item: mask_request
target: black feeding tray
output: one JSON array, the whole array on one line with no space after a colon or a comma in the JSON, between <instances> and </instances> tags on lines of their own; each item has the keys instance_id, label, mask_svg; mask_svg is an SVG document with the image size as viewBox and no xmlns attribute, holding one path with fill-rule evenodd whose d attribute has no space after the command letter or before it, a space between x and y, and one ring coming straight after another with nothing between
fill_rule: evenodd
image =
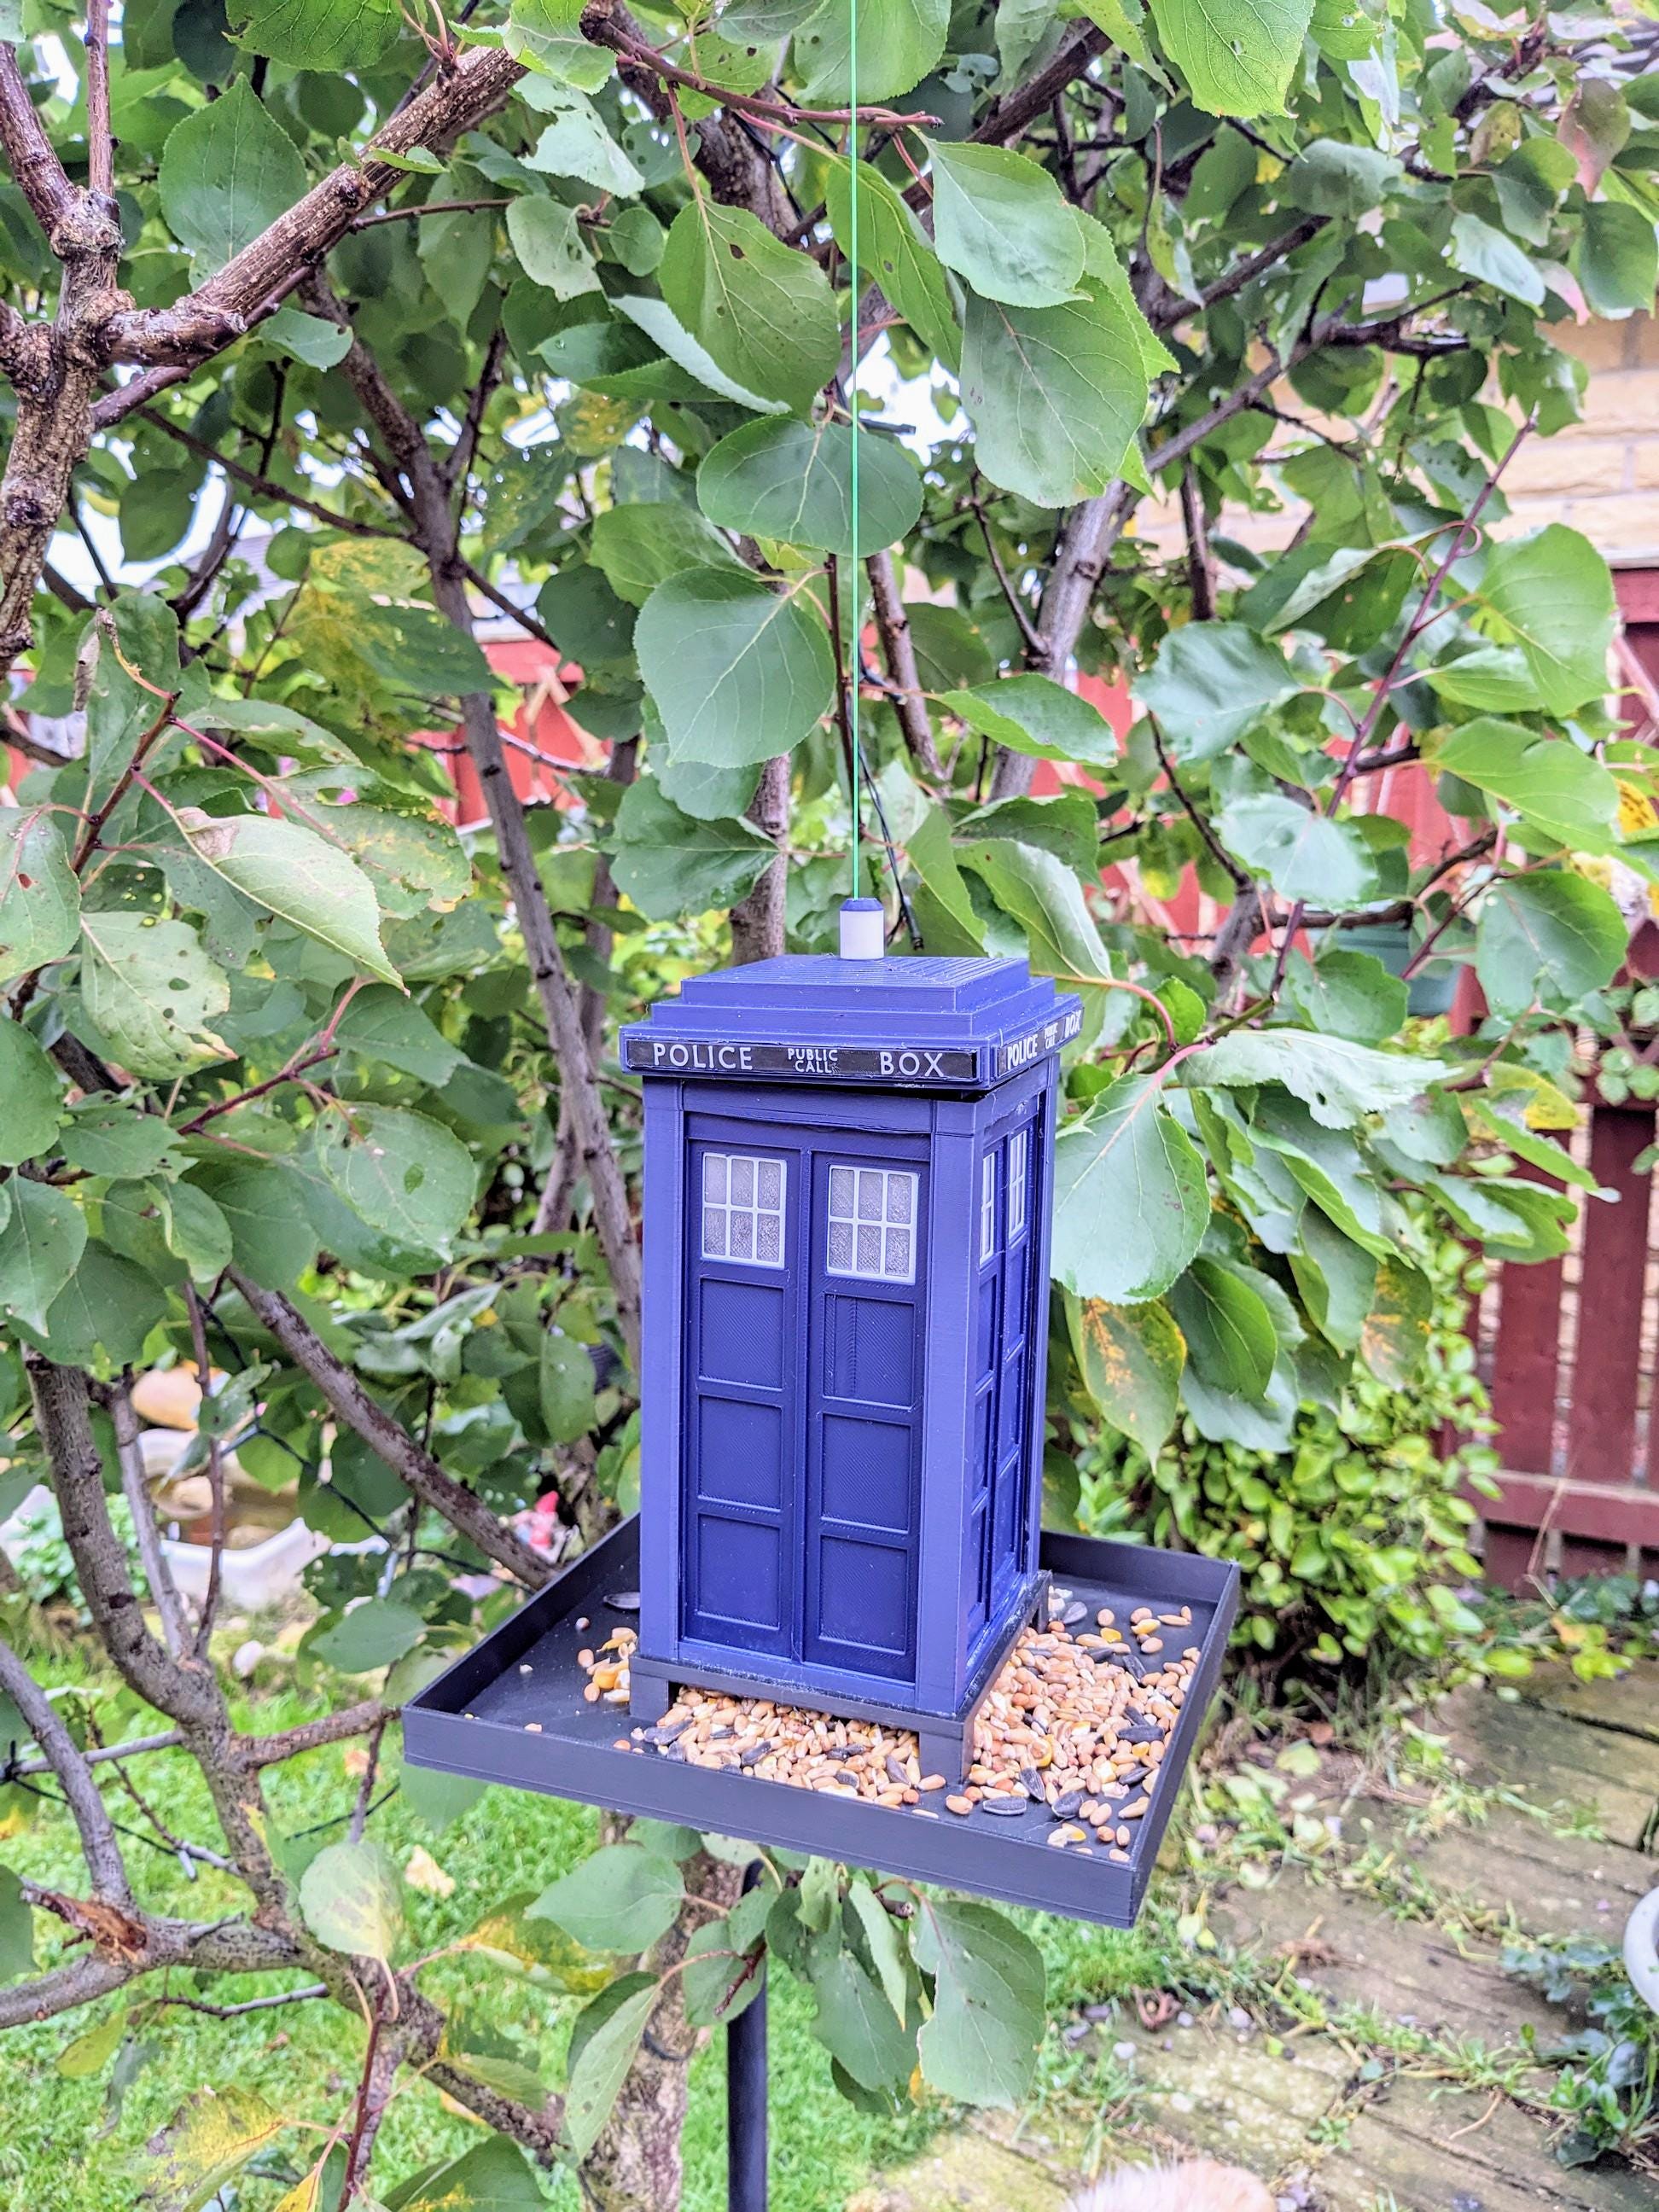
<instances>
[{"instance_id":1,"label":"black feeding tray","mask_svg":"<svg viewBox=\"0 0 1659 2212\"><path fill-rule=\"evenodd\" d=\"M637 1626L638 1528L630 1518L404 1707L404 1755L412 1764L816 1855L1109 1925L1129 1927L1137 1915L1185 1767L1217 1682L1238 1597L1238 1570L1230 1564L1121 1543L1044 1533L1040 1564L1086 1607L1192 1609L1190 1636L1201 1652L1126 1863L1048 1846L1054 1824L1047 1807L1035 1802L1016 1818L949 1814L935 1792L927 1808L874 1805L742 1772L697 1767L653 1749L619 1751L615 1745L635 1724L626 1707L585 1703L578 1649L598 1648L616 1628ZM754 1695L783 1697L757 1680Z\"/></svg>"}]
</instances>

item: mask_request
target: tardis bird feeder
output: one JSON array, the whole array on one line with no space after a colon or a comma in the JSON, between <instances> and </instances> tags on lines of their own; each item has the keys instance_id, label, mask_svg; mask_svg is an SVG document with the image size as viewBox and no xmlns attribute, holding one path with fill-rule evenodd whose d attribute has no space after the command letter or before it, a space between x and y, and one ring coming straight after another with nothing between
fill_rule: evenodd
<instances>
[{"instance_id":1,"label":"tardis bird feeder","mask_svg":"<svg viewBox=\"0 0 1659 2212\"><path fill-rule=\"evenodd\" d=\"M641 1077L645 1102L645 1288L640 1509L404 1706L404 1755L411 1763L835 1858L1123 1927L1133 1923L1217 1680L1237 1607L1239 1570L1231 1563L1039 1529L1052 1166L1059 1050L1080 1030L1079 1006L1014 959L882 958L881 910L872 900L842 909L842 957L784 957L695 980L623 1036L623 1065ZM1090 1844L1066 1827L1083 1793L1020 1787L869 1802L854 1789L769 1778L763 1751L692 1761L681 1738L693 1717L665 1716L680 1687L916 1732L919 1777L961 1778L970 1759L975 1715L1029 1620L1127 1685L1112 1723L1112 1771ZM632 1646L625 1690L586 1679L596 1650ZM1179 1689L1160 1670L1165 1622L1183 1637ZM1133 1638L1091 1624L1150 1622Z\"/></svg>"},{"instance_id":2,"label":"tardis bird feeder","mask_svg":"<svg viewBox=\"0 0 1659 2212\"><path fill-rule=\"evenodd\" d=\"M680 1684L916 1729L924 1769L958 1776L968 1761L973 1716L1025 1620L1045 1613L1039 1547L1052 1153L1059 1051L1081 1028L1080 1006L1015 958L882 958L880 905L863 900L842 908L842 957L786 957L691 980L622 1037L623 1066L642 1077L645 1102L645 1341L641 1425L640 1639L631 1668L633 1719L659 1721Z\"/></svg>"}]
</instances>

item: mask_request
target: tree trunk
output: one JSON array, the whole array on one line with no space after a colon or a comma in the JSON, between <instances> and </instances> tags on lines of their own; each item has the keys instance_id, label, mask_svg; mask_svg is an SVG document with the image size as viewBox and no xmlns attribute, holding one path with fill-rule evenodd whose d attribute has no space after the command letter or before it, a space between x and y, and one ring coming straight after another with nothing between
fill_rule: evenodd
<instances>
[{"instance_id":1,"label":"tree trunk","mask_svg":"<svg viewBox=\"0 0 1659 2212\"><path fill-rule=\"evenodd\" d=\"M741 965L781 955L785 948L787 878L787 861L784 848L787 834L790 791L790 761L787 755L766 762L747 818L767 834L779 848L778 855L750 896L731 909L732 964Z\"/></svg>"}]
</instances>

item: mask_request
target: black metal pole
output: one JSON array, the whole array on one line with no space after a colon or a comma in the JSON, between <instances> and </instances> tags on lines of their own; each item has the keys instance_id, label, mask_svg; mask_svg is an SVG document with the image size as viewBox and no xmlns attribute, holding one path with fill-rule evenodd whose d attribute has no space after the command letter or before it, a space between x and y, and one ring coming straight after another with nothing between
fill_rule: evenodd
<instances>
[{"instance_id":1,"label":"black metal pole","mask_svg":"<svg viewBox=\"0 0 1659 2212\"><path fill-rule=\"evenodd\" d=\"M757 1970L762 1978L758 1994L727 2027L728 2212L768 2212L768 2028L764 1960ZM744 1871L744 1891L763 1878L761 1863L755 1860Z\"/></svg>"}]
</instances>

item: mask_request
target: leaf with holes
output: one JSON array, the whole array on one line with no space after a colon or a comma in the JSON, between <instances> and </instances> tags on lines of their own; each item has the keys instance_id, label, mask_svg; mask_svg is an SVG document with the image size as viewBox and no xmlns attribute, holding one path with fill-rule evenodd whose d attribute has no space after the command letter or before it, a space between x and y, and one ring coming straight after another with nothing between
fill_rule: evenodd
<instances>
[{"instance_id":1,"label":"leaf with holes","mask_svg":"<svg viewBox=\"0 0 1659 2212\"><path fill-rule=\"evenodd\" d=\"M319 1135L317 1152L323 1172L338 1196L377 1232L410 1249L446 1256L472 1209L477 1175L470 1152L443 1125L408 1109L352 1103L330 1116Z\"/></svg>"},{"instance_id":2,"label":"leaf with holes","mask_svg":"<svg viewBox=\"0 0 1659 2212\"><path fill-rule=\"evenodd\" d=\"M750 210L717 205L700 194L675 217L658 273L662 295L675 316L724 373L745 389L805 413L820 389L836 374L841 355L841 330L835 299L823 272L810 257L784 246Z\"/></svg>"},{"instance_id":3,"label":"leaf with holes","mask_svg":"<svg viewBox=\"0 0 1659 2212\"><path fill-rule=\"evenodd\" d=\"M390 1962L403 1926L402 1887L397 1868L380 1844L366 1839L332 1844L325 1848L305 1870L299 1885L300 1906L305 1924L320 1942L337 1951Z\"/></svg>"},{"instance_id":4,"label":"leaf with holes","mask_svg":"<svg viewBox=\"0 0 1659 2212\"><path fill-rule=\"evenodd\" d=\"M229 1009L230 988L224 971L205 957L194 930L180 922L128 913L99 912L82 915L82 995L89 1019L114 1060L135 1074L172 1079L229 1055L230 1049L209 1025Z\"/></svg>"},{"instance_id":5,"label":"leaf with holes","mask_svg":"<svg viewBox=\"0 0 1659 2212\"><path fill-rule=\"evenodd\" d=\"M1214 0L1152 0L1152 11L1164 52L1180 70L1197 106L1213 114L1249 117L1280 111L1312 17L1314 0L1234 0L1234 4L1220 8Z\"/></svg>"},{"instance_id":6,"label":"leaf with holes","mask_svg":"<svg viewBox=\"0 0 1659 2212\"><path fill-rule=\"evenodd\" d=\"M629 2069L659 1994L655 1978L646 1973L627 1976L592 2000L578 2019L573 2032L563 2130L575 2157L584 2159L599 2137Z\"/></svg>"},{"instance_id":7,"label":"leaf with holes","mask_svg":"<svg viewBox=\"0 0 1659 2212\"><path fill-rule=\"evenodd\" d=\"M769 417L743 425L720 442L704 459L697 474L697 495L704 514L723 529L850 557L865 558L908 536L921 512L921 479L908 454L890 439L860 434L858 441L860 485L859 542L853 544L851 489L854 434L848 426Z\"/></svg>"},{"instance_id":8,"label":"leaf with holes","mask_svg":"<svg viewBox=\"0 0 1659 2212\"><path fill-rule=\"evenodd\" d=\"M392 985L401 981L380 942L380 909L373 883L350 854L297 823L258 813L215 818L187 808L178 817L195 855L243 895Z\"/></svg>"},{"instance_id":9,"label":"leaf with holes","mask_svg":"<svg viewBox=\"0 0 1659 2212\"><path fill-rule=\"evenodd\" d=\"M913 89L938 64L945 50L951 15L950 0L824 0L795 33L794 64L805 80L802 96L811 104L880 104ZM857 85L853 84L852 66L854 35L857 52Z\"/></svg>"},{"instance_id":10,"label":"leaf with holes","mask_svg":"<svg viewBox=\"0 0 1659 2212\"><path fill-rule=\"evenodd\" d=\"M79 935L80 892L62 836L52 813L44 807L0 809L0 984L70 953Z\"/></svg>"},{"instance_id":11,"label":"leaf with holes","mask_svg":"<svg viewBox=\"0 0 1659 2212\"><path fill-rule=\"evenodd\" d=\"M531 169L558 177L579 179L594 186L598 191L624 198L636 195L644 188L641 173L611 135L592 104L576 88L560 87L532 74L520 85L520 94L538 113L550 117L524 164Z\"/></svg>"},{"instance_id":12,"label":"leaf with holes","mask_svg":"<svg viewBox=\"0 0 1659 2212\"><path fill-rule=\"evenodd\" d=\"M525 194L513 199L507 209L506 223L509 240L526 276L563 302L601 290L592 258L581 235L574 209L539 194Z\"/></svg>"},{"instance_id":13,"label":"leaf with holes","mask_svg":"<svg viewBox=\"0 0 1659 2212\"><path fill-rule=\"evenodd\" d=\"M510 19L500 35L507 51L532 69L591 94L605 83L613 70L613 57L608 51L591 44L582 36L580 27L585 0L513 0Z\"/></svg>"},{"instance_id":14,"label":"leaf with holes","mask_svg":"<svg viewBox=\"0 0 1659 2212\"><path fill-rule=\"evenodd\" d=\"M859 202L859 260L867 282L876 284L920 338L937 354L944 366L954 374L960 367L961 334L950 280L919 221L894 185L870 163L857 164ZM827 155L824 160L826 205L833 236L844 255L852 255L852 168L843 158Z\"/></svg>"},{"instance_id":15,"label":"leaf with holes","mask_svg":"<svg viewBox=\"0 0 1659 2212\"><path fill-rule=\"evenodd\" d=\"M1209 1219L1210 1204L1202 1160L1188 1135L1161 1105L1161 1076L1121 1077L1100 1094L1085 1116L1061 1131L1055 1146L1052 1273L1080 1297L1131 1304L1163 1295L1194 1258Z\"/></svg>"},{"instance_id":16,"label":"leaf with holes","mask_svg":"<svg viewBox=\"0 0 1659 2212\"><path fill-rule=\"evenodd\" d=\"M173 129L162 153L157 179L161 212L173 235L191 256L204 276L219 270L304 196L307 182L304 163L292 140L245 77L239 76L228 91L188 114Z\"/></svg>"}]
</instances>

